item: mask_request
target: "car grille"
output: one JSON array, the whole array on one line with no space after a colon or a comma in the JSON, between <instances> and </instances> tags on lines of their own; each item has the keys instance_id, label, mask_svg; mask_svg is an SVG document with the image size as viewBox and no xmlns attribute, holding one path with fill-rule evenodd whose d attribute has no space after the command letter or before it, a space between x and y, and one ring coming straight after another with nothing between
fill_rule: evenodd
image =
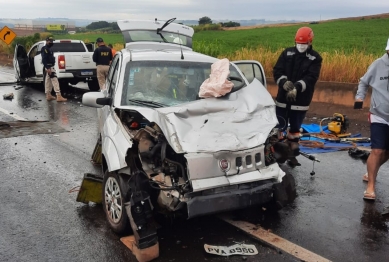
<instances>
[{"instance_id":1,"label":"car grille","mask_svg":"<svg viewBox=\"0 0 389 262\"><path fill-rule=\"evenodd\" d=\"M242 170L251 168L255 165L256 166L260 166L261 162L261 154L259 153L254 154L256 155L247 155L243 157L236 157L235 161L235 165L237 170Z\"/></svg>"}]
</instances>

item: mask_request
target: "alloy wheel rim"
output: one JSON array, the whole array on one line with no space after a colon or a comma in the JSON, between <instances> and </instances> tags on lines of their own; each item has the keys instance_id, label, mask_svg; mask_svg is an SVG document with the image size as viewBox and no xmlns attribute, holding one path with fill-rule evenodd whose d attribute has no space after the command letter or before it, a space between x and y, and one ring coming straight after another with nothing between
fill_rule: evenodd
<instances>
[{"instance_id":1,"label":"alloy wheel rim","mask_svg":"<svg viewBox=\"0 0 389 262\"><path fill-rule=\"evenodd\" d=\"M109 177L105 185L105 201L106 209L109 219L114 223L119 223L120 220L122 216L123 209L123 205L121 193L120 188L118 182L115 178L111 177Z\"/></svg>"}]
</instances>

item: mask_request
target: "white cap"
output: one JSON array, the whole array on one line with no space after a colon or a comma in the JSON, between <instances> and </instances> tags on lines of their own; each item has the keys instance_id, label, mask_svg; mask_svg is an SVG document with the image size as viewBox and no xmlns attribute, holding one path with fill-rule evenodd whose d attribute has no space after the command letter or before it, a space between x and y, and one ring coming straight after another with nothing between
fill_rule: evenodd
<instances>
[{"instance_id":1,"label":"white cap","mask_svg":"<svg viewBox=\"0 0 389 262\"><path fill-rule=\"evenodd\" d=\"M385 50L388 51L389 49L389 38L387 44L387 45Z\"/></svg>"}]
</instances>

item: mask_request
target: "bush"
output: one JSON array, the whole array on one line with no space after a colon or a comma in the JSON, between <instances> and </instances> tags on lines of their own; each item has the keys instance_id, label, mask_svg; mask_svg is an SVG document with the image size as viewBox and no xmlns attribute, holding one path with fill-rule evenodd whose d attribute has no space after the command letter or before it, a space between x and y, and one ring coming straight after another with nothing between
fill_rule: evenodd
<instances>
[{"instance_id":1,"label":"bush","mask_svg":"<svg viewBox=\"0 0 389 262\"><path fill-rule=\"evenodd\" d=\"M38 42L44 39L49 35L52 35L47 33L41 35L40 33L35 33L34 35L21 37L16 37L15 39L9 47L9 49L7 53L12 54L14 53L14 51L16 44L23 45L27 52L36 42Z\"/></svg>"},{"instance_id":2,"label":"bush","mask_svg":"<svg viewBox=\"0 0 389 262\"><path fill-rule=\"evenodd\" d=\"M221 23L222 27L239 27L240 25L240 23L231 21L225 23Z\"/></svg>"},{"instance_id":3,"label":"bush","mask_svg":"<svg viewBox=\"0 0 389 262\"><path fill-rule=\"evenodd\" d=\"M207 24L203 25L193 26L194 32L206 31L210 31L215 30L213 31L223 30L221 24Z\"/></svg>"}]
</instances>

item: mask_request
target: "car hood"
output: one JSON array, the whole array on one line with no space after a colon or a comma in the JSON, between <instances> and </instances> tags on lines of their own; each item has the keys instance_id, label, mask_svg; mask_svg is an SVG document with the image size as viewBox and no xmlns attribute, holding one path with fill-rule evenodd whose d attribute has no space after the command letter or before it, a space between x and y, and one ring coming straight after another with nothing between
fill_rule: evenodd
<instances>
[{"instance_id":1,"label":"car hood","mask_svg":"<svg viewBox=\"0 0 389 262\"><path fill-rule=\"evenodd\" d=\"M207 98L187 103L172 107L162 108L147 108L131 107L132 110L136 110L151 122L158 124L172 148L177 153L213 152L224 151L237 151L255 147L263 144L266 140L270 131L278 124L275 112L275 104L270 94L259 81L255 80L251 84L239 90L224 97L218 98ZM128 106L120 108L130 108Z\"/></svg>"}]
</instances>

